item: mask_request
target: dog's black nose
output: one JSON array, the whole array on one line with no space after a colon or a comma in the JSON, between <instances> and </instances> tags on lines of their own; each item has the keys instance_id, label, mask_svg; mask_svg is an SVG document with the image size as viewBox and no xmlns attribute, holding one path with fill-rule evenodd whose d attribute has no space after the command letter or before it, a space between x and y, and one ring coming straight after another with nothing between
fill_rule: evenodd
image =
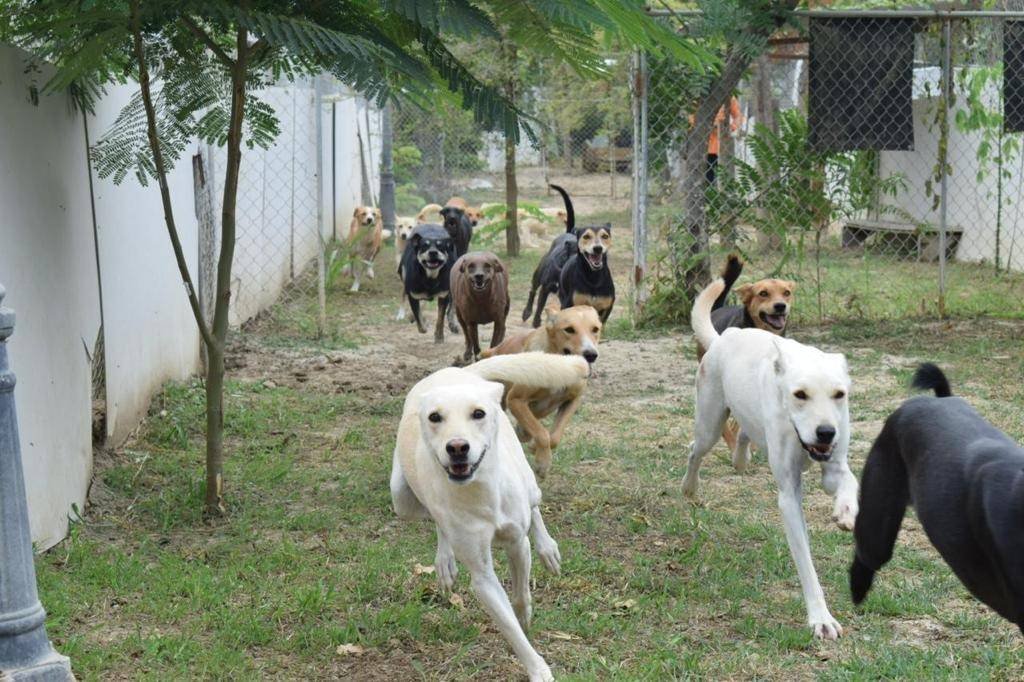
<instances>
[{"instance_id":1,"label":"dog's black nose","mask_svg":"<svg viewBox=\"0 0 1024 682\"><path fill-rule=\"evenodd\" d=\"M775 303L774 306L774 310L779 313L783 313L786 311L787 305L788 304L782 303Z\"/></svg>"},{"instance_id":2,"label":"dog's black nose","mask_svg":"<svg viewBox=\"0 0 1024 682\"><path fill-rule=\"evenodd\" d=\"M588 349L588 350L583 351L582 355L588 363L592 364L597 360L598 356L597 351Z\"/></svg>"},{"instance_id":3,"label":"dog's black nose","mask_svg":"<svg viewBox=\"0 0 1024 682\"><path fill-rule=\"evenodd\" d=\"M465 439L451 439L446 445L446 450L449 456L453 460L465 460L468 456L470 445Z\"/></svg>"},{"instance_id":4,"label":"dog's black nose","mask_svg":"<svg viewBox=\"0 0 1024 682\"><path fill-rule=\"evenodd\" d=\"M602 245L599 244L594 246L592 250L596 254L601 254L604 250Z\"/></svg>"},{"instance_id":5,"label":"dog's black nose","mask_svg":"<svg viewBox=\"0 0 1024 682\"><path fill-rule=\"evenodd\" d=\"M823 425L816 428L816 435L819 443L823 443L827 444L832 442L836 434L836 429L831 426Z\"/></svg>"}]
</instances>

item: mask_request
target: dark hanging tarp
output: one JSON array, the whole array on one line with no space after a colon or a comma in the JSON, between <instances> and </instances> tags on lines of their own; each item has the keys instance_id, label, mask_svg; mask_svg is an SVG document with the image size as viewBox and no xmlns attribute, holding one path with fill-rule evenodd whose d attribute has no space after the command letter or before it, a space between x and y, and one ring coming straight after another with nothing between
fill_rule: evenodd
<instances>
[{"instance_id":1,"label":"dark hanging tarp","mask_svg":"<svg viewBox=\"0 0 1024 682\"><path fill-rule=\"evenodd\" d=\"M808 125L810 146L814 151L837 152L863 149L884 150L913 150L912 92L914 40L912 19L856 18L812 18L810 25Z\"/></svg>"},{"instance_id":2,"label":"dark hanging tarp","mask_svg":"<svg viewBox=\"0 0 1024 682\"><path fill-rule=\"evenodd\" d=\"M1004 131L1009 132L1024 132L1024 21L1005 21L1004 27L1003 47L1004 51L1004 76L1003 80L1004 112Z\"/></svg>"}]
</instances>

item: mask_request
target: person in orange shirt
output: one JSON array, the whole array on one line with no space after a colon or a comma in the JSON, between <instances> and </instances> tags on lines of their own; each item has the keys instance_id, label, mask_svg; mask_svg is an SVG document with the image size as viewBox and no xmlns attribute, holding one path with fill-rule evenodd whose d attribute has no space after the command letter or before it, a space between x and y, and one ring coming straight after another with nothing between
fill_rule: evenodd
<instances>
[{"instance_id":1,"label":"person in orange shirt","mask_svg":"<svg viewBox=\"0 0 1024 682\"><path fill-rule=\"evenodd\" d=\"M713 127L708 141L707 154L706 179L709 186L715 184L720 146L720 130L725 120L725 107L721 107L716 115ZM729 126L731 134L735 134L742 122L742 114L736 97L731 97L729 104ZM691 113L690 120L691 127L694 122L694 117Z\"/></svg>"}]
</instances>

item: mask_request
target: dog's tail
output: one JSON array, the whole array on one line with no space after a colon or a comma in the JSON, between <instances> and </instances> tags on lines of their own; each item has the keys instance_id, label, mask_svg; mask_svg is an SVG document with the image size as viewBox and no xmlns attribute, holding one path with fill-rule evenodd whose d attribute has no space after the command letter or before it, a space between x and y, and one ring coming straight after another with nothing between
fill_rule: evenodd
<instances>
[{"instance_id":1,"label":"dog's tail","mask_svg":"<svg viewBox=\"0 0 1024 682\"><path fill-rule=\"evenodd\" d=\"M586 378L589 372L589 364L579 355L560 355L537 351L507 355L495 355L465 367L466 370L488 380L509 384L518 384L542 389L559 390L573 385Z\"/></svg>"},{"instance_id":2,"label":"dog's tail","mask_svg":"<svg viewBox=\"0 0 1024 682\"><path fill-rule=\"evenodd\" d=\"M557 185L551 184L548 186L555 190L562 196L566 210L566 217L567 233L572 233L574 230L575 219L574 208L568 193L565 189Z\"/></svg>"},{"instance_id":3,"label":"dog's tail","mask_svg":"<svg viewBox=\"0 0 1024 682\"><path fill-rule=\"evenodd\" d=\"M913 377L912 382L912 387L924 390L934 390L936 396L941 398L952 396L951 388L947 378L939 367L932 363L922 363L918 368Z\"/></svg>"},{"instance_id":4,"label":"dog's tail","mask_svg":"<svg viewBox=\"0 0 1024 682\"><path fill-rule=\"evenodd\" d=\"M729 254L726 264L722 271L721 276L725 285L723 290L716 299L713 304L711 310L716 310L720 308L725 304L726 298L732 286L739 277L743 268L743 262L736 254Z\"/></svg>"},{"instance_id":5,"label":"dog's tail","mask_svg":"<svg viewBox=\"0 0 1024 682\"><path fill-rule=\"evenodd\" d=\"M719 277L709 284L696 298L691 313L691 326L698 343L705 349L710 349L711 345L719 336L713 325L711 318L711 312L716 300L726 288L726 281L723 277Z\"/></svg>"}]
</instances>

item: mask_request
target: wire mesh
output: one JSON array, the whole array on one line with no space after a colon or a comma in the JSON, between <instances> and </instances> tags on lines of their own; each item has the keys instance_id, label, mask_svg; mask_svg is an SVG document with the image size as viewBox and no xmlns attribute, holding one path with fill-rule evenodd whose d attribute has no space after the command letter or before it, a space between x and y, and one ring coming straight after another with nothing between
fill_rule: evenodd
<instances>
[{"instance_id":1,"label":"wire mesh","mask_svg":"<svg viewBox=\"0 0 1024 682\"><path fill-rule=\"evenodd\" d=\"M797 315L819 320L903 317L940 314L1020 316L1024 311L1021 298L1008 292L1022 285L1024 218L1018 197L1024 174L1020 135L1004 126L1003 18L888 18L809 19L801 29L777 33L737 86L732 102L716 114L713 137L696 162L705 176L700 199L706 218L707 247L699 256L711 259L713 272L728 250L739 250L748 262L746 275L753 279L775 275L798 281L802 300ZM685 155L691 113L708 84L688 69L667 59L650 59L649 188L646 198L653 249L661 248L660 275L671 284L682 265L665 257L670 236L694 218L687 214L684 175L692 170Z\"/></svg>"}]
</instances>

